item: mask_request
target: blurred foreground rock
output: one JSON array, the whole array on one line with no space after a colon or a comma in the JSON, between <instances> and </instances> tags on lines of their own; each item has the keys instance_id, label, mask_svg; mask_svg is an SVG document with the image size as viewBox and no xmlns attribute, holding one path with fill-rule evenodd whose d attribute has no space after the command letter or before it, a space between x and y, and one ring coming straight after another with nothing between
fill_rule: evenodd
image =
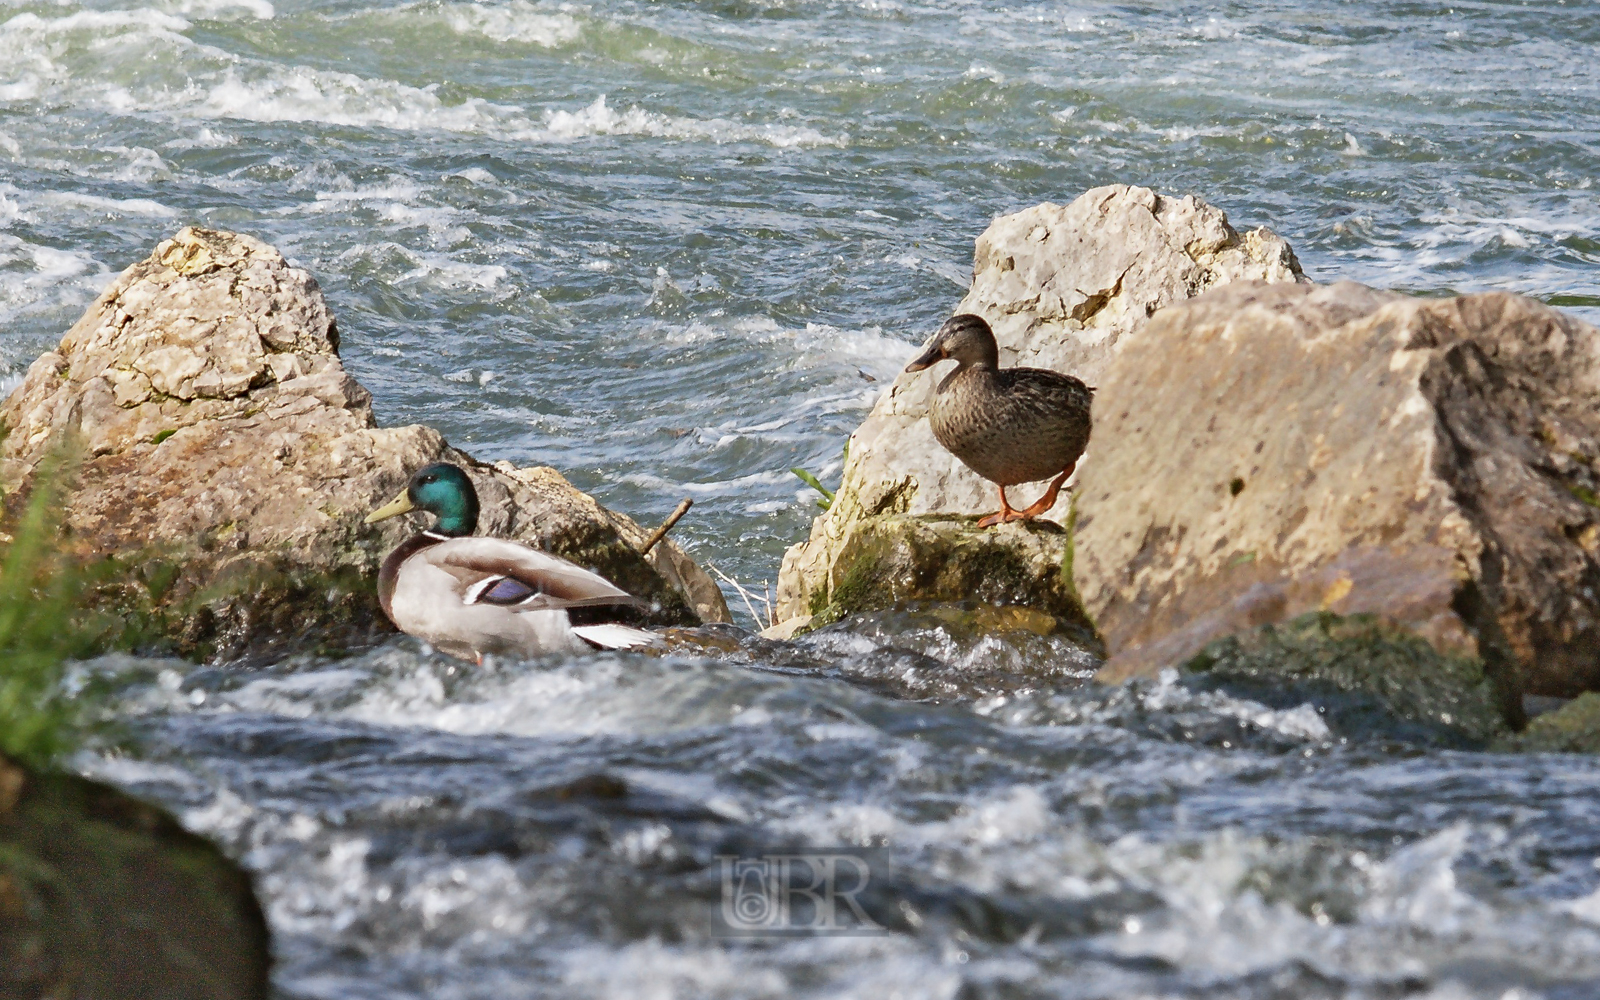
<instances>
[{"instance_id":1,"label":"blurred foreground rock","mask_svg":"<svg viewBox=\"0 0 1600 1000\"><path fill-rule=\"evenodd\" d=\"M128 569L105 597L108 606L146 611L151 628L171 634L188 654L230 655L305 642L357 643L388 627L376 605L373 580L383 555L418 526L414 518L365 527L362 516L402 488L410 471L432 460L451 460L470 469L482 501L481 532L521 539L595 569L638 596L655 601L660 623L729 620L720 590L680 548L665 540L643 558L636 551L648 533L631 519L607 510L550 469L478 464L426 426L376 428L369 395L339 363L337 330L315 281L260 241L232 233L186 228L122 274L69 330L56 351L40 356L0 411L9 433L0 452L0 480L10 497L25 492L42 461L65 445L81 451L62 517L72 546L85 557L115 557Z\"/></svg>"},{"instance_id":2,"label":"blurred foreground rock","mask_svg":"<svg viewBox=\"0 0 1600 1000\"><path fill-rule=\"evenodd\" d=\"M1075 571L1081 595L1113 654L1101 677L1114 682L1180 663L1217 637L1311 612L1368 613L1426 639L1441 653L1475 658L1511 694L1574 695L1600 682L1600 330L1527 298L1500 293L1420 300L1346 282L1328 286L1237 283L1162 312L1122 343L1102 378L1096 409L1096 453L1079 478Z\"/></svg>"},{"instance_id":3,"label":"blurred foreground rock","mask_svg":"<svg viewBox=\"0 0 1600 1000\"><path fill-rule=\"evenodd\" d=\"M977 312L990 322L1000 347L1002 367L1020 364L1074 373L1094 386L1125 336L1142 326L1151 312L1220 284L1245 279L1292 283L1305 280L1287 243L1264 228L1239 235L1219 210L1195 198L1166 198L1148 189L1119 185L1093 189L1065 206L1047 203L997 219L977 240L971 289L952 312ZM856 575L855 553L878 550L877 539L918 531L893 520L906 515L978 515L996 509L995 487L970 471L935 441L925 417L932 391L949 366L934 371L899 375L852 438L842 484L829 512L815 520L808 540L787 551L779 578L776 616L781 620L885 606L896 601L949 598L920 589L928 574L885 578L883 586L848 599L835 599L835 591ZM1051 541L1034 532L1022 557L1029 564L1062 566L1067 557L1067 535L1058 532ZM1019 591L1009 599L1052 604L1056 587L1052 574L1040 570L1032 598ZM1013 503L1023 506L1044 492L1043 485L1013 489ZM1090 466L1107 443L1097 426L1084 464ZM1070 495L1063 493L1052 515L1065 523ZM975 567L950 570L946 577L976 576ZM946 557L959 562L967 557L954 543ZM993 545L982 541L966 549L988 553Z\"/></svg>"},{"instance_id":4,"label":"blurred foreground rock","mask_svg":"<svg viewBox=\"0 0 1600 1000\"><path fill-rule=\"evenodd\" d=\"M0 998L115 1000L266 1000L270 959L268 931L247 875L207 841L184 830L167 813L104 785L71 775L34 773L0 755Z\"/></svg>"}]
</instances>

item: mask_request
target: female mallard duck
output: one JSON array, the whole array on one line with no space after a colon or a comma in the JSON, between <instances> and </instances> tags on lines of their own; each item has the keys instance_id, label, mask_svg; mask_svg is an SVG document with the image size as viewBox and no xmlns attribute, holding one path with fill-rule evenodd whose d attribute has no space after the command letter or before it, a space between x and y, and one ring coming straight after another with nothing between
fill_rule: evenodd
<instances>
[{"instance_id":1,"label":"female mallard duck","mask_svg":"<svg viewBox=\"0 0 1600 1000\"><path fill-rule=\"evenodd\" d=\"M942 325L923 352L904 369L916 373L948 358L957 361L956 368L939 383L932 400L928 419L936 440L976 473L998 485L1001 510L978 521L980 527L1037 516L1049 510L1086 447L1090 435L1092 388L1077 378L1048 370L1026 367L1000 368L997 344L989 324L979 316L964 313L953 316ZM1055 476L1043 498L1019 512L1010 508L1005 487L1043 480Z\"/></svg>"},{"instance_id":2,"label":"female mallard duck","mask_svg":"<svg viewBox=\"0 0 1600 1000\"><path fill-rule=\"evenodd\" d=\"M479 504L475 488L463 470L450 463L434 463L414 472L404 492L364 518L370 524L417 509L436 515L437 523L400 544L383 562L377 581L382 610L399 629L450 655L481 661L485 654L529 656L548 652L630 648L655 643L652 633L607 621L605 613L645 604L591 571L512 540L471 536L477 527ZM591 609L579 613L586 623L574 624L570 609Z\"/></svg>"}]
</instances>

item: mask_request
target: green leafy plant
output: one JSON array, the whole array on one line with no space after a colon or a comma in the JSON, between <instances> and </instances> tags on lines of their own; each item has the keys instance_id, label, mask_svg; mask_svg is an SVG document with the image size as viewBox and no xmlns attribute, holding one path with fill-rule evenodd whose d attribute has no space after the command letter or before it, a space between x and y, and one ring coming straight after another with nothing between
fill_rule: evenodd
<instances>
[{"instance_id":1,"label":"green leafy plant","mask_svg":"<svg viewBox=\"0 0 1600 1000\"><path fill-rule=\"evenodd\" d=\"M798 467L791 467L790 471L802 481L822 495L817 501L817 505L824 510L830 510L835 498L835 493L823 486L819 479L809 471ZM847 464L848 459L849 443L847 438L843 449L841 464Z\"/></svg>"},{"instance_id":2,"label":"green leafy plant","mask_svg":"<svg viewBox=\"0 0 1600 1000\"><path fill-rule=\"evenodd\" d=\"M105 630L95 628L80 610L87 576L57 549L56 514L60 504L59 461L37 474L34 488L0 560L0 753L34 766L45 765L74 747L87 705L63 685L68 660L92 653Z\"/></svg>"},{"instance_id":3,"label":"green leafy plant","mask_svg":"<svg viewBox=\"0 0 1600 1000\"><path fill-rule=\"evenodd\" d=\"M823 495L817 502L818 506L825 510L830 509L835 496L834 492L823 486L816 476L808 471L798 467L792 467L790 471L805 483Z\"/></svg>"}]
</instances>

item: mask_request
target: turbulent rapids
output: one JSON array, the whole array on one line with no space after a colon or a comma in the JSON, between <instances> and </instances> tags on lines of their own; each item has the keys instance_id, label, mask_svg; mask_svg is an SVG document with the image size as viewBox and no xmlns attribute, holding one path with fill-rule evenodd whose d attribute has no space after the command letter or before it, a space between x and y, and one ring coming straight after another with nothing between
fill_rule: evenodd
<instances>
[{"instance_id":1,"label":"turbulent rapids","mask_svg":"<svg viewBox=\"0 0 1600 1000\"><path fill-rule=\"evenodd\" d=\"M997 215L1115 181L1204 196L1244 228L1265 224L1292 243L1307 274L1426 296L1506 289L1600 320L1593 163L1600 162L1600 25L1572 4L1409 6L1365 2L1208 6L811 0L633 3L161 0L150 5L6 2L0 9L0 356L9 390L121 269L188 223L258 236L323 283L346 367L372 392L380 425L428 423L478 458L554 466L609 507L653 526L687 495L696 505L671 536L695 558L758 592L819 510L792 466L837 484L844 440L968 286L974 237ZM111 654L76 669L110 688L118 740L78 754L74 767L166 805L253 870L276 940L275 988L283 997L1179 997L1578 1000L1600 991L1600 768L1586 755L1488 753L1355 705L1321 712L1296 691L1240 690L1169 673L1114 689L1092 683L1098 651L1029 621L935 606L882 611L781 644L754 635L765 608L727 590L738 623L670 632L665 656L619 653L461 663L400 637L342 659L309 654L220 665ZM830 853L865 858L871 934L731 935L724 859Z\"/></svg>"}]
</instances>

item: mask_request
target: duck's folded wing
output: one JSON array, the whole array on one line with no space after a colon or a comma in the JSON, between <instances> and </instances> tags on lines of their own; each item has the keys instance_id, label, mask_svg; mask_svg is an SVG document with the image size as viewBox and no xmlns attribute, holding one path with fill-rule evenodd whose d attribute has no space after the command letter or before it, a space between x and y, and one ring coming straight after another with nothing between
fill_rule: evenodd
<instances>
[{"instance_id":1,"label":"duck's folded wing","mask_svg":"<svg viewBox=\"0 0 1600 1000\"><path fill-rule=\"evenodd\" d=\"M424 551L423 556L431 563L456 577L462 584L462 603L496 605L521 611L616 605L646 605L599 575L567 561L513 541L489 538L462 538L440 543Z\"/></svg>"}]
</instances>

